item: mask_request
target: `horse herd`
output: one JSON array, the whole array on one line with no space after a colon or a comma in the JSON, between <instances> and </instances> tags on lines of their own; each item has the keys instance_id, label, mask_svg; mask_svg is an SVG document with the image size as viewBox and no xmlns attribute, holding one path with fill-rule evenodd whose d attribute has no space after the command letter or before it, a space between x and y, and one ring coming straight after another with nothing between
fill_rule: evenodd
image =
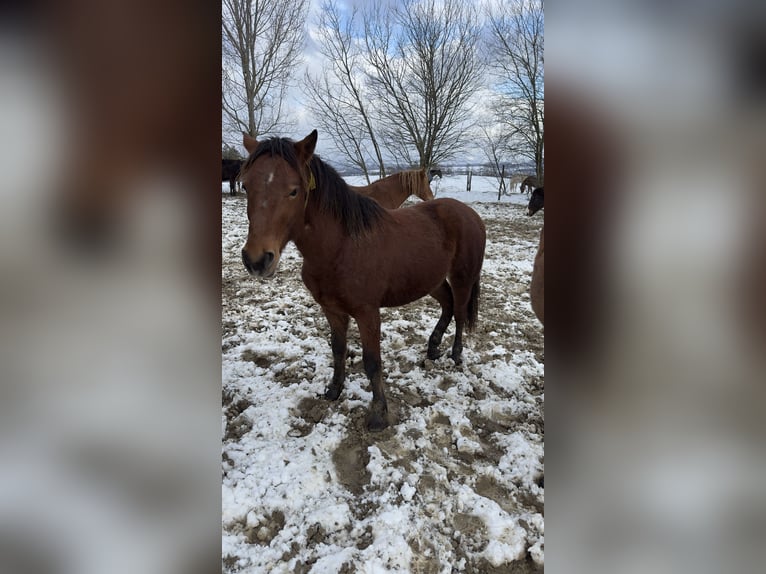
<instances>
[{"instance_id":1,"label":"horse herd","mask_svg":"<svg viewBox=\"0 0 766 574\"><path fill-rule=\"evenodd\" d=\"M450 355L455 364L462 363L462 330L471 331L477 324L481 274L487 234L482 219L470 206L451 198L434 199L426 170L402 171L362 187L350 187L332 167L314 154L318 135L316 129L300 142L281 137L258 141L246 134L242 134L249 156L239 167L239 178L247 194L248 235L241 254L244 266L251 275L264 279L275 276L285 244L292 240L303 257L302 280L329 320L334 374L324 396L331 401L340 398L346 376L347 332L351 317L359 327L364 370L370 382L373 396L366 421L369 431L381 431L389 425L387 401L384 393L381 360L381 307L401 306L430 294L441 305L441 314L427 344L427 357L434 360L442 354L439 348L448 325L455 319L455 332ZM533 311L543 323L543 232L535 259L530 290ZM542 206L542 188L533 192L529 210L530 216ZM412 194L425 200L409 207L397 209ZM533 210L532 199L541 205Z\"/></svg>"}]
</instances>

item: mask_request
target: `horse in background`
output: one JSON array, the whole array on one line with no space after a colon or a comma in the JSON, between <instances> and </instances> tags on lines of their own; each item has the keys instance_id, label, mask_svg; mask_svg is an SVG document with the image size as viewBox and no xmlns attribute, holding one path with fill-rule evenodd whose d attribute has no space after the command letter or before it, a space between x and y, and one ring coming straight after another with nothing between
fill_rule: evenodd
<instances>
[{"instance_id":1,"label":"horse in background","mask_svg":"<svg viewBox=\"0 0 766 574\"><path fill-rule=\"evenodd\" d=\"M533 311L543 326L544 324L544 225L541 230L538 249L534 260L532 276L530 286L530 294L531 304Z\"/></svg>"},{"instance_id":2,"label":"horse in background","mask_svg":"<svg viewBox=\"0 0 766 574\"><path fill-rule=\"evenodd\" d=\"M534 190L531 195L530 200L528 204L528 216L532 216L539 210L544 208L544 187L539 187Z\"/></svg>"},{"instance_id":3,"label":"horse in background","mask_svg":"<svg viewBox=\"0 0 766 574\"><path fill-rule=\"evenodd\" d=\"M540 185L537 177L530 175L523 180L520 185L520 189L519 193L529 193Z\"/></svg>"},{"instance_id":4,"label":"horse in background","mask_svg":"<svg viewBox=\"0 0 766 574\"><path fill-rule=\"evenodd\" d=\"M443 177L442 170L437 168L433 168L428 171L428 178L429 184L436 177L442 178Z\"/></svg>"},{"instance_id":5,"label":"horse in background","mask_svg":"<svg viewBox=\"0 0 766 574\"><path fill-rule=\"evenodd\" d=\"M523 183L529 178L534 177L526 174L518 174L518 173L510 176L509 185L509 193L513 191L517 186L519 190L518 193L523 193L524 191Z\"/></svg>"},{"instance_id":6,"label":"horse in background","mask_svg":"<svg viewBox=\"0 0 766 574\"><path fill-rule=\"evenodd\" d=\"M222 181L229 181L230 187L230 195L235 195L236 193L237 179L240 173L241 168L244 163L244 160L230 159L222 159Z\"/></svg>"},{"instance_id":7,"label":"horse in background","mask_svg":"<svg viewBox=\"0 0 766 574\"><path fill-rule=\"evenodd\" d=\"M387 209L395 209L401 206L410 195L414 195L424 201L434 200L434 196L430 188L429 182L425 169L409 170L398 172L373 182L366 186L348 186L352 191L371 198Z\"/></svg>"},{"instance_id":8,"label":"horse in background","mask_svg":"<svg viewBox=\"0 0 766 574\"><path fill-rule=\"evenodd\" d=\"M333 378L325 393L326 399L337 400L343 388L346 374L347 332L351 316L356 320L361 338L364 370L371 383L373 397L367 422L368 430L379 431L389 426L387 404L384 393L380 347L381 339L380 307L402 306L430 294L441 304L442 313L428 340L427 357L434 359L441 355L439 349L445 330L455 316L455 333L451 357L457 365L462 362L462 331L475 328L478 317L481 272L486 242L485 226L479 215L464 203L448 198L426 201L404 209L389 210L367 197L353 192L335 170L314 154L318 134L315 129L303 140L295 142L285 138L274 138L259 142L245 133L243 143L250 154L241 174L247 196L248 236L242 251L243 264L251 275L267 279L275 274L285 245L292 240L303 257L302 280L322 309L329 322L334 366Z\"/></svg>"}]
</instances>

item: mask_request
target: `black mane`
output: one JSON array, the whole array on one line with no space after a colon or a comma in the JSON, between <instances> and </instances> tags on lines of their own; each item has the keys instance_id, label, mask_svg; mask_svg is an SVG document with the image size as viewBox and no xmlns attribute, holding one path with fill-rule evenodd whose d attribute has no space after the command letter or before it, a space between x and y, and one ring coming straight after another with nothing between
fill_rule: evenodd
<instances>
[{"instance_id":1,"label":"black mane","mask_svg":"<svg viewBox=\"0 0 766 574\"><path fill-rule=\"evenodd\" d=\"M333 167L321 160L319 156L313 155L308 164L317 187L309 192L309 200L317 205L319 210L332 216L342 224L347 235L354 237L359 236L375 228L387 214L386 210L373 200L352 191ZM299 168L299 161L294 149L294 142L287 138L271 138L260 143L257 149L252 153L243 166L243 171L249 168L257 158L267 154L281 157L304 178L303 170ZM304 186L308 188L308 182L304 180Z\"/></svg>"}]
</instances>

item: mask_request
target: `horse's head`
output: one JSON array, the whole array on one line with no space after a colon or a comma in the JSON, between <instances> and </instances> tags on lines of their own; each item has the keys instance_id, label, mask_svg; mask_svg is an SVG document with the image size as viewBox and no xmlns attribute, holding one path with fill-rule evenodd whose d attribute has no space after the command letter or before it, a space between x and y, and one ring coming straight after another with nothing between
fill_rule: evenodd
<instances>
[{"instance_id":1,"label":"horse's head","mask_svg":"<svg viewBox=\"0 0 766 574\"><path fill-rule=\"evenodd\" d=\"M308 165L312 157L317 139L317 131L315 130L304 139L298 142L277 138L260 142L243 133L245 146L250 155L240 176L247 194L247 212L249 223L247 240L242 250L243 264L251 275L267 278L275 274L283 248L304 223L304 214L310 190L315 184Z\"/></svg>"},{"instance_id":2,"label":"horse's head","mask_svg":"<svg viewBox=\"0 0 766 574\"><path fill-rule=\"evenodd\" d=\"M544 207L544 187L540 187L533 190L530 199L528 206L528 215L531 216Z\"/></svg>"}]
</instances>

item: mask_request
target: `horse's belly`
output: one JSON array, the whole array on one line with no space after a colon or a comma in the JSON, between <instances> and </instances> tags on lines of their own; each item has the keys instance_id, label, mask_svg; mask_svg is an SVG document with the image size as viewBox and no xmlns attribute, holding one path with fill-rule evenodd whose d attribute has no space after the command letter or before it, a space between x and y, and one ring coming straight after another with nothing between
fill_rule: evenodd
<instances>
[{"instance_id":1,"label":"horse's belly","mask_svg":"<svg viewBox=\"0 0 766 574\"><path fill-rule=\"evenodd\" d=\"M380 304L381 307L398 307L415 301L429 294L439 284L427 290L423 290L415 292L403 293L386 293L383 298Z\"/></svg>"},{"instance_id":2,"label":"horse's belly","mask_svg":"<svg viewBox=\"0 0 766 574\"><path fill-rule=\"evenodd\" d=\"M383 294L380 306L385 307L393 307L407 304L426 296L439 286L446 277L448 270L448 264L424 266L417 269L410 269L405 273L390 278L389 284Z\"/></svg>"}]
</instances>

